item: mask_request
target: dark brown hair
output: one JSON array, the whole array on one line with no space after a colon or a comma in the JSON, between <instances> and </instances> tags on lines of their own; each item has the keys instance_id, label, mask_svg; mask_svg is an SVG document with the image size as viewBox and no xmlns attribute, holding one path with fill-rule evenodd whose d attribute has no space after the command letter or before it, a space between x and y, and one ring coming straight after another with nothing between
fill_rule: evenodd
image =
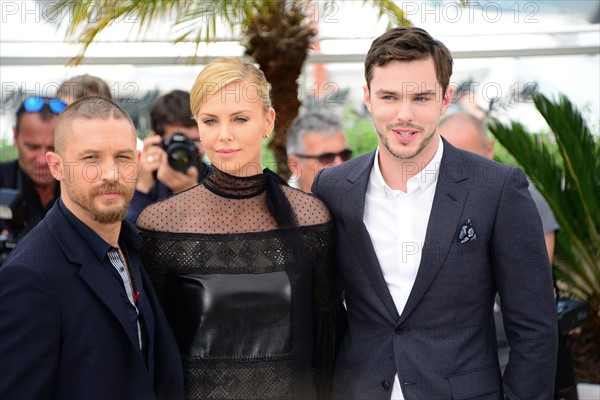
<instances>
[{"instance_id":1,"label":"dark brown hair","mask_svg":"<svg viewBox=\"0 0 600 400\"><path fill-rule=\"evenodd\" d=\"M165 124L187 127L194 127L197 123L193 118L190 109L190 96L189 92L178 90L173 90L157 99L150 111L151 128L158 135L163 136L165 132Z\"/></svg>"},{"instance_id":2,"label":"dark brown hair","mask_svg":"<svg viewBox=\"0 0 600 400\"><path fill-rule=\"evenodd\" d=\"M365 59L365 78L368 86L370 89L370 82L373 76L373 69L376 67L382 67L393 61L410 61L421 60L432 57L435 66L437 79L441 86L444 93L448 87L452 70L453 60L450 52L444 44L430 36L428 32L420 28L414 27L402 27L391 29L373 41Z\"/></svg>"}]
</instances>

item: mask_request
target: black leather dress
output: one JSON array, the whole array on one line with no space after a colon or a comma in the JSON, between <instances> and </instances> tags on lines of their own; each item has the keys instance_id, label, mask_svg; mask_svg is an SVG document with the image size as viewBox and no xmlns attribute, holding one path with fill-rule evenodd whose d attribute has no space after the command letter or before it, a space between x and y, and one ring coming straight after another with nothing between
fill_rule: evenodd
<instances>
[{"instance_id":1,"label":"black leather dress","mask_svg":"<svg viewBox=\"0 0 600 400\"><path fill-rule=\"evenodd\" d=\"M279 177L267 170L255 176L238 178L214 168L202 184L148 207L140 216L137 223L144 238L143 261L155 285L179 344L184 370L186 399L280 399L326 397L338 341L344 328L344 315L340 292L335 287L334 264L335 227L328 210L316 197L288 187Z\"/></svg>"}]
</instances>

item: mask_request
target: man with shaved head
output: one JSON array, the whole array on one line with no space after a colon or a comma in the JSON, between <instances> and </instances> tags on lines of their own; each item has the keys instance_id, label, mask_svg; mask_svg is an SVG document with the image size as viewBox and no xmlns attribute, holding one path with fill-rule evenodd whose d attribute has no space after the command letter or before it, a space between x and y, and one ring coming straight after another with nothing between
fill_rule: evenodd
<instances>
[{"instance_id":1,"label":"man with shaved head","mask_svg":"<svg viewBox=\"0 0 600 400\"><path fill-rule=\"evenodd\" d=\"M139 251L141 240L136 231L124 218L133 194L138 168L135 129L128 114L112 101L99 97L88 97L75 102L62 112L56 123L54 149L46 154L51 174L60 182L61 196L46 216L15 248L0 270L0 397L10 399L175 399L182 397L182 372L176 343L140 260Z\"/></svg>"}]
</instances>

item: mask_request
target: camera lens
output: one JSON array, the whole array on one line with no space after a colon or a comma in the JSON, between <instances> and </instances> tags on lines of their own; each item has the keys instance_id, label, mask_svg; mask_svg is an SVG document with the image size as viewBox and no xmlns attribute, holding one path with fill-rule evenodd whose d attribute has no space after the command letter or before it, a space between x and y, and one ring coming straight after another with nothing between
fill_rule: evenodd
<instances>
[{"instance_id":1,"label":"camera lens","mask_svg":"<svg viewBox=\"0 0 600 400\"><path fill-rule=\"evenodd\" d=\"M196 145L193 140L189 138L184 134L180 132L175 132L172 137L167 139L162 142L162 147L166 150L168 157L168 162L171 168L184 173L188 170L190 166L195 165L198 152Z\"/></svg>"},{"instance_id":2,"label":"camera lens","mask_svg":"<svg viewBox=\"0 0 600 400\"><path fill-rule=\"evenodd\" d=\"M169 149L168 155L169 159L168 160L171 167L176 170L184 172L193 164L192 159L192 155L187 147L178 147L178 146L172 149Z\"/></svg>"}]
</instances>

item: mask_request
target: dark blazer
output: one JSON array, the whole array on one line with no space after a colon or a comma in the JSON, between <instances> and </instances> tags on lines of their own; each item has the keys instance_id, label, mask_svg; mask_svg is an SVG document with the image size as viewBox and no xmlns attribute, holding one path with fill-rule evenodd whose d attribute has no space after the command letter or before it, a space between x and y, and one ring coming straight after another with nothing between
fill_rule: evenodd
<instances>
[{"instance_id":1,"label":"dark blazer","mask_svg":"<svg viewBox=\"0 0 600 400\"><path fill-rule=\"evenodd\" d=\"M15 399L97 399L116 400L181 399L183 391L183 380L179 352L174 338L148 278L141 265L139 253L141 239L129 223L123 222L120 240L124 240L129 253L128 261L131 269L141 272L141 295L137 302L140 313L146 317L148 335L145 354L140 350L135 325L131 320L121 294L115 290L115 279L121 278L98 258L88 242L80 234L57 202L47 215L17 246L0 270L0 398L4 400Z\"/></svg>"},{"instance_id":2,"label":"dark blazer","mask_svg":"<svg viewBox=\"0 0 600 400\"><path fill-rule=\"evenodd\" d=\"M540 220L528 190L526 177L521 170L503 165L455 148L444 140L444 152L418 273L402 316L398 313L384 279L368 232L363 222L365 195L375 151L324 171L316 177L312 191L328 205L335 219L338 232L337 259L346 295L349 329L342 343L333 378L334 399L389 399L396 372L406 399L501 399L503 395L510 399L552 399L553 395L557 339L557 323L551 276ZM496 292L500 294L506 330L512 351L503 379L498 365L493 318L493 305ZM462 227L468 218L475 230L476 239L462 244L458 238Z\"/></svg>"}]
</instances>

